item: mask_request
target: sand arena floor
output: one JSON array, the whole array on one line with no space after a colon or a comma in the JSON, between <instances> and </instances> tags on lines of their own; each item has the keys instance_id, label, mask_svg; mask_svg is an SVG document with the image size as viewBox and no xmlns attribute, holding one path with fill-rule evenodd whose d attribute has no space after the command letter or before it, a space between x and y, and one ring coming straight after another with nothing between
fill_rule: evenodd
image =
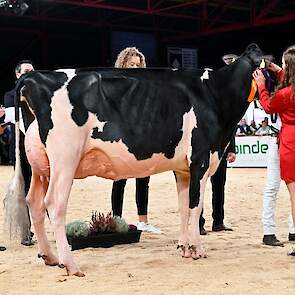
<instances>
[{"instance_id":1,"label":"sand arena floor","mask_svg":"<svg viewBox=\"0 0 295 295\"><path fill-rule=\"evenodd\" d=\"M37 246L27 247L5 241L2 231L0 231L0 244L6 245L8 249L4 252L0 252L0 294L108 294L252 294L295 294L295 259L285 255L292 245L288 243L284 248L280 247L274 248L262 245L262 228L261 224L262 194L265 178L265 169L229 169L226 190L225 223L233 228L234 232L211 233L204 238L209 258L196 261L181 258L176 250L179 228L179 217L176 190L173 174L170 172L152 176L150 184L149 218L151 223L164 231L161 235L143 233L140 243L116 246L106 249L86 249L73 252L75 260L86 274L85 278L65 277L65 271L56 267L46 267L37 256ZM111 181L92 177L85 180L75 181L69 202L67 218L67 223L77 219L89 220L92 210L104 212L110 211ZM288 241L287 217L290 210L290 202L286 187L282 182L277 207L277 237L283 241ZM137 223L133 180L129 180L126 187L123 216L130 223ZM0 193L2 198L8 181L12 174L12 167L0 166ZM206 229L211 230L211 186L208 182L205 199ZM50 242L55 247L51 224L46 219L46 227ZM0 224L3 225L3 210L0 210Z\"/></svg>"}]
</instances>

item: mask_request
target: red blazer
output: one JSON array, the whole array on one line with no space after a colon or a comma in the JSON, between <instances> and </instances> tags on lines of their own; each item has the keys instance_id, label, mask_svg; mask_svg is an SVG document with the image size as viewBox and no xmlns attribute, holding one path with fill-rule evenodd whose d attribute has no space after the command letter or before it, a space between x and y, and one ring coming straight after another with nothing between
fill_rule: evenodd
<instances>
[{"instance_id":1,"label":"red blazer","mask_svg":"<svg viewBox=\"0 0 295 295\"><path fill-rule=\"evenodd\" d=\"M282 127L279 136L280 163L281 173L281 178L287 182L295 182L295 97L291 99L293 90L291 86L278 90L270 99L268 92L263 84L258 87L260 102L266 113L279 113L282 121ZM281 75L282 71L278 72L278 76Z\"/></svg>"}]
</instances>

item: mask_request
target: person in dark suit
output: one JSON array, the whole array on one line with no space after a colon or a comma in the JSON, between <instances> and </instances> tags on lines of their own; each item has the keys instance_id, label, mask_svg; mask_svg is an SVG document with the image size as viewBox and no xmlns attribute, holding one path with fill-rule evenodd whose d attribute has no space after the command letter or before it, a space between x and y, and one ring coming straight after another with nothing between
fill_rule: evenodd
<instances>
[{"instance_id":1,"label":"person in dark suit","mask_svg":"<svg viewBox=\"0 0 295 295\"><path fill-rule=\"evenodd\" d=\"M9 156L12 163L15 167L15 112L14 108L15 88L5 93L4 97L5 115L5 122L10 123L11 127L11 141L9 151L10 156ZM20 128L22 132L20 132L20 157L22 173L24 178L25 188L25 195L28 193L30 185L31 177L31 169L26 156L24 144L24 135L23 120L20 120ZM15 75L17 80L24 74L34 70L33 66L32 61L28 60L23 60L18 62L15 68ZM32 240L32 234L29 227L25 235L22 239L21 244L28 246L33 245Z\"/></svg>"},{"instance_id":2,"label":"person in dark suit","mask_svg":"<svg viewBox=\"0 0 295 295\"><path fill-rule=\"evenodd\" d=\"M232 231L232 229L224 225L224 209L225 189L226 177L227 165L227 161L231 163L235 161L236 157L235 150L235 138L233 137L223 157L222 158L218 168L215 174L211 176L212 192L212 219L213 217L212 231ZM207 233L204 227L205 223L205 220L203 216L203 211L200 218L199 226L201 235L206 235Z\"/></svg>"}]
</instances>

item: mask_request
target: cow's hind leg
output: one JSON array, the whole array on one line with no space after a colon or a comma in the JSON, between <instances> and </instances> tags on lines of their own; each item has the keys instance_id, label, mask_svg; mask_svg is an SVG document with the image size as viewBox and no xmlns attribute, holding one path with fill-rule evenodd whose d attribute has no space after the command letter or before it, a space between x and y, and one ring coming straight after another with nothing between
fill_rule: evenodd
<instances>
[{"instance_id":1,"label":"cow's hind leg","mask_svg":"<svg viewBox=\"0 0 295 295\"><path fill-rule=\"evenodd\" d=\"M187 258L191 257L191 252L189 248L188 232L189 212L189 187L190 177L189 173L185 174L186 173L181 173L175 172L176 181L178 196L178 201L181 220L180 229L180 234L177 248L181 250L181 256Z\"/></svg>"},{"instance_id":2,"label":"cow's hind leg","mask_svg":"<svg viewBox=\"0 0 295 295\"><path fill-rule=\"evenodd\" d=\"M193 259L206 258L207 256L206 251L203 245L202 245L199 228L199 221L200 217L203 207L204 197L206 182L208 178L208 172L206 172L202 178L200 182L199 191L200 189L200 196L199 201L197 206L191 209L190 208L191 226L189 245L190 244L191 255Z\"/></svg>"},{"instance_id":3,"label":"cow's hind leg","mask_svg":"<svg viewBox=\"0 0 295 295\"><path fill-rule=\"evenodd\" d=\"M46 265L54 266L58 264L58 260L51 251L49 243L47 238L45 229L44 225L45 215L45 208L44 199L47 189L48 184L47 179L43 178L41 179L39 175L37 175L33 170L30 189L27 196L27 202L30 209L31 214L36 236L38 243L38 257L43 258Z\"/></svg>"},{"instance_id":4,"label":"cow's hind leg","mask_svg":"<svg viewBox=\"0 0 295 295\"><path fill-rule=\"evenodd\" d=\"M49 187L45 199L45 203L49 213L50 219L54 227L56 241L59 261L59 266L62 268L66 268L68 275L85 276L74 262L66 236L65 225L65 218L67 205L70 192L73 181L74 173L76 166L67 162L68 163L61 166L56 166L52 165ZM62 169L62 167L66 167L66 169Z\"/></svg>"}]
</instances>

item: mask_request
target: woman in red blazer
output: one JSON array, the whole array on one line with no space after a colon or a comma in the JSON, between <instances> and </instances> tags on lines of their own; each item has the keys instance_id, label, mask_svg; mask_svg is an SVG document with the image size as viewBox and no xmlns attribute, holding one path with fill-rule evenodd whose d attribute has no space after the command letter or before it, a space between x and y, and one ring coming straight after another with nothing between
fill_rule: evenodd
<instances>
[{"instance_id":1,"label":"woman in red blazer","mask_svg":"<svg viewBox=\"0 0 295 295\"><path fill-rule=\"evenodd\" d=\"M253 73L253 77L257 83L261 105L267 113L279 113L282 121L282 127L278 138L279 142L281 178L285 181L290 195L293 221L295 224L295 46L291 46L285 51L282 58L282 64L283 72L276 73L280 76L283 75L281 82L273 95L270 97L265 85L265 79L260 69L258 69ZM288 254L294 256L295 256L295 248Z\"/></svg>"}]
</instances>

